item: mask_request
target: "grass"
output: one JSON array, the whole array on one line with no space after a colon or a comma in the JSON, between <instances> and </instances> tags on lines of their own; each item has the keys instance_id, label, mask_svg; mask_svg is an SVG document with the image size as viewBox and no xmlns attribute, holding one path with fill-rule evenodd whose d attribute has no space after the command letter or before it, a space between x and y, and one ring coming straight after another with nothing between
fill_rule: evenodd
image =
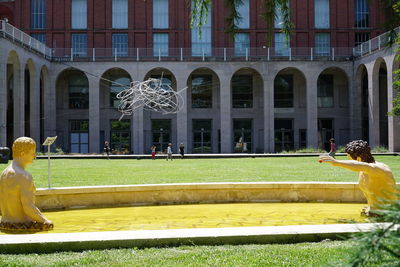
<instances>
[{"instance_id":1,"label":"grass","mask_svg":"<svg viewBox=\"0 0 400 267\"><path fill-rule=\"evenodd\" d=\"M318 243L309 243L270 245L237 245L209 246L186 246L165 248L131 249L114 249L93 251L75 252L64 252L45 254L0 255L0 266L101 266L183 266L187 267L192 266L326 266L343 265L347 263L349 255L355 251L354 243L347 241L323 241Z\"/></svg>"},{"instance_id":2,"label":"grass","mask_svg":"<svg viewBox=\"0 0 400 267\"><path fill-rule=\"evenodd\" d=\"M353 172L326 164L319 164L316 157L285 157L271 158L209 159L176 159L171 162L161 159L153 161L149 160L123 159L119 160L85 159L55 159L51 160L52 187L81 186L104 185L149 184L208 182L268 182L291 181L309 181L358 182L357 174ZM38 159L27 170L33 175L36 187L47 187L47 159ZM392 170L398 182L400 178L400 156L375 156L376 160L386 163ZM0 172L7 166L1 163ZM344 157L336 157L340 159L347 159Z\"/></svg>"}]
</instances>

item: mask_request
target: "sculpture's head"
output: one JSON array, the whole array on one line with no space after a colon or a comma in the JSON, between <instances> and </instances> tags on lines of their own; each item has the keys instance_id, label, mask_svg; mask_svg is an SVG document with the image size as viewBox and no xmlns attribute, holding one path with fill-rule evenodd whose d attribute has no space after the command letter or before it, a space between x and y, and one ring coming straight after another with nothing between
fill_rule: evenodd
<instances>
[{"instance_id":1,"label":"sculpture's head","mask_svg":"<svg viewBox=\"0 0 400 267\"><path fill-rule=\"evenodd\" d=\"M349 143L345 146L345 151L351 159L369 163L374 163L375 161L374 157L372 156L370 147L369 147L367 142L362 140L356 140Z\"/></svg>"},{"instance_id":2,"label":"sculpture's head","mask_svg":"<svg viewBox=\"0 0 400 267\"><path fill-rule=\"evenodd\" d=\"M27 137L20 137L15 140L12 147L13 159L19 162L22 167L24 167L29 164L32 163L36 155L36 145L35 141L31 138Z\"/></svg>"}]
</instances>

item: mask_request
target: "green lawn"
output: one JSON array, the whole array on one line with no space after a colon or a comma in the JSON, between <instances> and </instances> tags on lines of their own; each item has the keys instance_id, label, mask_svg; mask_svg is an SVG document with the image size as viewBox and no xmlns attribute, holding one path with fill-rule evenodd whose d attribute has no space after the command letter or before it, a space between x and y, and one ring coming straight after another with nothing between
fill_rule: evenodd
<instances>
[{"instance_id":1,"label":"green lawn","mask_svg":"<svg viewBox=\"0 0 400 267\"><path fill-rule=\"evenodd\" d=\"M186 246L166 248L132 249L115 249L94 251L74 252L65 252L46 254L0 255L0 266L7 266L115 266L206 266L324 266L332 266L337 265L344 266L348 266L348 256L355 251L354 244L349 241L324 241L319 243L304 243L284 245L239 245L235 246L231 245L217 246Z\"/></svg>"},{"instance_id":2,"label":"green lawn","mask_svg":"<svg viewBox=\"0 0 400 267\"><path fill-rule=\"evenodd\" d=\"M316 181L357 182L357 174L353 172L325 164L320 164L317 157L280 157L274 158L270 158L208 159L177 159L170 161L159 159L154 161L146 159L139 160L133 159L110 160L102 159L53 159L51 163L52 187L103 185L151 184L174 183L211 182L268 182L291 181ZM47 187L47 159L39 159L27 168L32 173L37 187ZM383 162L390 166L396 179L400 183L400 156L375 156L376 160ZM0 172L7 166L1 163ZM337 159L346 159L344 156Z\"/></svg>"}]
</instances>

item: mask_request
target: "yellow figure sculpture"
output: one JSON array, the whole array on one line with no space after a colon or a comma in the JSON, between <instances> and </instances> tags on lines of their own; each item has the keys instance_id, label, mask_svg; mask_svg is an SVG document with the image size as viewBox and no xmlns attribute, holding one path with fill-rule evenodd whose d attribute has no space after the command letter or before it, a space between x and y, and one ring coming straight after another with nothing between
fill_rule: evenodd
<instances>
[{"instance_id":1,"label":"yellow figure sculpture","mask_svg":"<svg viewBox=\"0 0 400 267\"><path fill-rule=\"evenodd\" d=\"M13 162L1 173L0 180L0 211L1 218L0 225L0 229L16 231L27 230L33 231L48 230L53 228L53 223L44 216L35 205L35 195L36 189L33 182L32 175L25 170L28 164L32 163L36 154L36 144L33 139L26 137L21 137L16 139L12 146Z\"/></svg>"},{"instance_id":2,"label":"yellow figure sculpture","mask_svg":"<svg viewBox=\"0 0 400 267\"><path fill-rule=\"evenodd\" d=\"M368 206L363 209L362 213L368 216L376 215L371 210L379 209L380 205L391 203L397 200L398 196L398 192L396 188L396 183L391 170L388 166L380 162L376 162L371 153L367 141L355 140L346 145L345 150L350 160L337 160L327 155L321 155L319 161L329 163L334 166L338 166L344 168L354 171L359 172L359 186L367 200Z\"/></svg>"}]
</instances>

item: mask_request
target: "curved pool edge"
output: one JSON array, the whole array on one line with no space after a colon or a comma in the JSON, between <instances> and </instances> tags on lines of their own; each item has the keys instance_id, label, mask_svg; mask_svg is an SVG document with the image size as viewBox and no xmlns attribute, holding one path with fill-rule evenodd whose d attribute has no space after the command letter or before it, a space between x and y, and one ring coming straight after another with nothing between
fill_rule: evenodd
<instances>
[{"instance_id":1,"label":"curved pool edge","mask_svg":"<svg viewBox=\"0 0 400 267\"><path fill-rule=\"evenodd\" d=\"M0 252L5 253L21 254L24 253L47 253L63 251L79 251L91 249L132 248L158 247L167 246L194 245L218 245L261 244L284 243L315 242L327 239L334 240L346 238L355 233L370 231L377 227L383 227L388 225L388 223L360 223L358 224L336 224L314 225L278 226L248 227L209 228L187 229L153 230L125 231L93 232L69 233L50 233L43 235L28 234L14 235L0 235Z\"/></svg>"}]
</instances>

